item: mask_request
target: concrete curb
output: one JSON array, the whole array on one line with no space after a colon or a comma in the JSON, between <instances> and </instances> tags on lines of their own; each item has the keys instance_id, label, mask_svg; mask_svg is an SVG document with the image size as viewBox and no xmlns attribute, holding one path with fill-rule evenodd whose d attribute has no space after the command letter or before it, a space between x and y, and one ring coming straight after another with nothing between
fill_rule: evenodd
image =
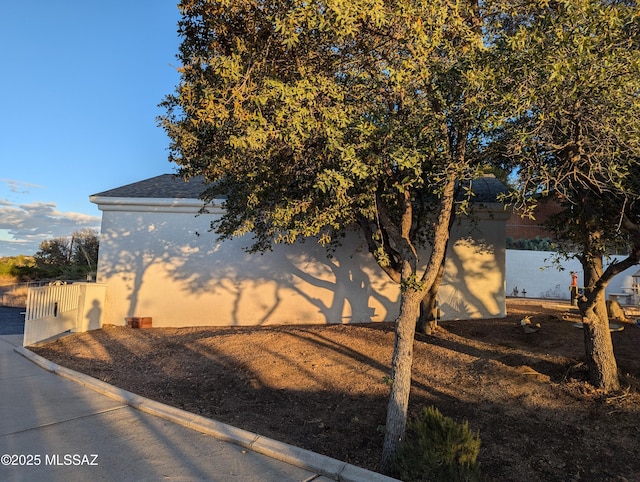
<instances>
[{"instance_id":1,"label":"concrete curb","mask_svg":"<svg viewBox=\"0 0 640 482\"><path fill-rule=\"evenodd\" d=\"M146 398L116 387L92 377L61 366L46 359L23 347L15 346L14 351L46 370L80 384L88 388L139 410L209 435L223 441L229 442L286 463L311 471L338 481L351 482L393 482L398 480L338 460L284 443L173 407Z\"/></svg>"}]
</instances>

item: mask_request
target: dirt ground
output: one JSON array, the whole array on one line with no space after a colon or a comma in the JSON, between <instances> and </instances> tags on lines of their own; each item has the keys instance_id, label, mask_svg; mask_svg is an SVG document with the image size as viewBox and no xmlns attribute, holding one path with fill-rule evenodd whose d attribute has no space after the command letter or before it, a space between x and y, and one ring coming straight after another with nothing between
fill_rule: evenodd
<instances>
[{"instance_id":1,"label":"dirt ground","mask_svg":"<svg viewBox=\"0 0 640 482\"><path fill-rule=\"evenodd\" d=\"M394 339L392 323L381 324L240 328L134 329L111 326L96 331L69 336L33 350L55 362L152 399L376 471L381 451L388 390L384 377L388 374ZM640 314L628 312L622 331L611 333L624 388L621 392L605 396L586 383L583 332L572 323L580 320L566 301L508 299L508 317L499 319L442 322L436 335L416 338L410 411L415 414L422 406L434 404L442 413L479 431L482 443L479 461L487 480L516 481L628 481L640 479L640 329L631 323ZM537 333L525 334L517 323L526 315L542 327Z\"/></svg>"}]
</instances>

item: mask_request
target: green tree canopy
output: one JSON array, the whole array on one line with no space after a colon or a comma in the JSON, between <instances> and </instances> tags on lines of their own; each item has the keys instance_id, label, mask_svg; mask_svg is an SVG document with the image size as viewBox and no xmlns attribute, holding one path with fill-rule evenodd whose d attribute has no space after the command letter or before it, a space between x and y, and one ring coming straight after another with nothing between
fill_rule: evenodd
<instances>
[{"instance_id":1,"label":"green tree canopy","mask_svg":"<svg viewBox=\"0 0 640 482\"><path fill-rule=\"evenodd\" d=\"M293 242L298 236L320 236L321 243L331 241L336 230L362 219L378 220L376 202L381 201L391 217L407 192L440 191L448 170L456 166L463 175L467 164L451 166L451 160L465 155L470 148L469 126L476 121L474 109L481 91L475 86L464 92L473 82L460 85L462 73L470 70L470 56L457 58L460 49L474 48L472 12L451 12L447 2L436 2L429 7L404 1L395 6L372 0L348 2L270 2L253 1L182 2L181 32L185 37L181 50L183 80L176 96L169 96L165 104L169 111L163 123L173 141L171 160L179 164L183 176L204 174L212 186L207 195L225 194L228 213L217 231L226 237L251 232L256 236L256 249L267 249L273 241Z\"/></svg>"},{"instance_id":2,"label":"green tree canopy","mask_svg":"<svg viewBox=\"0 0 640 482\"><path fill-rule=\"evenodd\" d=\"M54 238L40 242L39 248L34 256L39 266L65 266L70 264L71 253L69 240L66 238Z\"/></svg>"},{"instance_id":3,"label":"green tree canopy","mask_svg":"<svg viewBox=\"0 0 640 482\"><path fill-rule=\"evenodd\" d=\"M55 238L43 241L34 257L39 275L46 277L63 277L71 279L79 279L96 270L97 268L99 241L98 234L95 230L86 228L75 232L68 238Z\"/></svg>"},{"instance_id":4,"label":"green tree canopy","mask_svg":"<svg viewBox=\"0 0 640 482\"><path fill-rule=\"evenodd\" d=\"M518 166L519 189L515 202L527 204L534 194L554 195L565 209L550 222L558 239L566 241L569 249L576 249L585 270L586 297L581 305L585 318L585 338L591 378L599 387L610 390L619 386L609 331L603 289L614 275L640 261L640 68L639 39L640 15L636 2L607 0L559 0L540 2L515 2L511 10L503 12L500 23L491 32L504 68L500 73L504 111L509 113L508 122L495 138L495 148L507 162ZM603 271L602 256L614 245L621 242L631 245L629 258Z\"/></svg>"},{"instance_id":5,"label":"green tree canopy","mask_svg":"<svg viewBox=\"0 0 640 482\"><path fill-rule=\"evenodd\" d=\"M385 468L404 432L409 392L413 337L421 299L434 283L445 252L455 200L454 190L478 174L484 141L480 133L494 118L495 109L487 108L495 82L483 37L481 13L478 2L438 0L432 2L367 0L292 1L278 0L184 0L179 5L182 15L178 30L183 38L179 55L182 79L176 93L163 102L168 113L160 119L171 140L171 160L179 165L182 177L203 175L211 188L202 195L205 201L224 194L226 213L214 227L222 238L253 233L255 250L269 249L273 242L291 243L301 237L316 237L323 244L333 243L349 227L359 227L380 267L403 287L401 309L396 325L396 347L392 363L391 388L383 460ZM418 246L429 241L432 247L429 259L419 259Z\"/></svg>"}]
</instances>

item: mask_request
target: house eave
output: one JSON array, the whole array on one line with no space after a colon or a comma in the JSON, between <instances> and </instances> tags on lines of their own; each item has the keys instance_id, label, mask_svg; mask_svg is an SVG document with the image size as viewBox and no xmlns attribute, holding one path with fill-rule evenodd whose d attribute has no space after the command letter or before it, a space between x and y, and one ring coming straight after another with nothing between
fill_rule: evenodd
<instances>
[{"instance_id":1,"label":"house eave","mask_svg":"<svg viewBox=\"0 0 640 482\"><path fill-rule=\"evenodd\" d=\"M98 206L101 211L153 212L188 213L196 214L202 211L203 207L207 213L214 214L220 214L224 213L223 200L216 200L206 204L201 200L197 199L179 198L149 198L115 197L94 195L90 197L90 201Z\"/></svg>"}]
</instances>

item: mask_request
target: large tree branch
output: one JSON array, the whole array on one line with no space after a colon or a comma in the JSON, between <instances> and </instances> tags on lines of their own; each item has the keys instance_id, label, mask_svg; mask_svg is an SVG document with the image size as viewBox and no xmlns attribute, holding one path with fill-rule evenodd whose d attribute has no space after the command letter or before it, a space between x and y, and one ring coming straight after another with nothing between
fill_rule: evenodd
<instances>
[{"instance_id":1,"label":"large tree branch","mask_svg":"<svg viewBox=\"0 0 640 482\"><path fill-rule=\"evenodd\" d=\"M389 212L389 210L381 196L380 192L376 193L376 203L379 215L379 219L382 229L388 233L398 255L398 261L403 276L407 276L416 272L418 256L410 237L413 220L413 208L409 191L405 190L400 196L398 207L400 211L399 223L396 224Z\"/></svg>"},{"instance_id":2,"label":"large tree branch","mask_svg":"<svg viewBox=\"0 0 640 482\"><path fill-rule=\"evenodd\" d=\"M369 251L374 257L383 271L388 275L391 280L397 283L401 283L401 278L400 267L398 263L398 254L390 245L388 235L380 228L377 229L378 235L376 235L376 230L371 229L371 221L363 216L359 216L358 223L365 237ZM381 262L379 259L379 250L381 246L387 256L387 262ZM376 236L380 237L380 241L376 241Z\"/></svg>"},{"instance_id":3,"label":"large tree branch","mask_svg":"<svg viewBox=\"0 0 640 482\"><path fill-rule=\"evenodd\" d=\"M451 218L453 216L455 197L455 188L457 180L457 175L453 172L449 172L446 183L440 199L438 217L435 228L434 239L431 255L426 269L423 273L421 280L425 286L425 291L431 288L437 276L438 269L437 268L445 256L448 243Z\"/></svg>"},{"instance_id":4,"label":"large tree branch","mask_svg":"<svg viewBox=\"0 0 640 482\"><path fill-rule=\"evenodd\" d=\"M597 282L595 289L596 291L603 290L611 280L614 277L627 269L632 267L640 263L640 225L632 221L627 215L623 215L622 220L623 227L630 233L632 241L632 247L628 256L624 260L610 264Z\"/></svg>"}]
</instances>

